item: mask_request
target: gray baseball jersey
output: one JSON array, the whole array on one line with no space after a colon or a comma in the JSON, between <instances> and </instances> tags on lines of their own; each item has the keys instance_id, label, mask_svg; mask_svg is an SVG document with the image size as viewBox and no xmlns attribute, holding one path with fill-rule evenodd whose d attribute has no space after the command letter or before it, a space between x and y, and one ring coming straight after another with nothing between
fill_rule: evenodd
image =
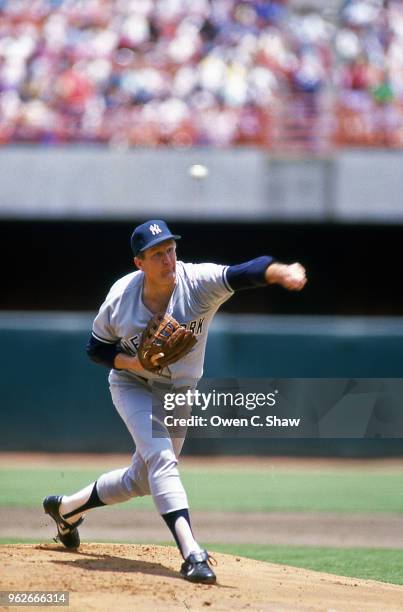
<instances>
[{"instance_id":1,"label":"gray baseball jersey","mask_svg":"<svg viewBox=\"0 0 403 612\"><path fill-rule=\"evenodd\" d=\"M214 315L221 304L234 294L227 281L226 274L228 267L211 263L195 264L178 261L176 271L176 285L167 308L167 313L173 316L180 324L194 332L198 341L190 353L182 359L163 370L160 375L149 372L142 374L145 378L156 380L169 378L176 387L194 384L203 375L203 363L209 326ZM136 356L142 332L153 314L143 303L142 298L144 275L142 271L135 271L118 280L112 287L93 324L93 335L96 339L106 343L119 343L119 348L122 352ZM127 376L136 376L133 372L125 370Z\"/></svg>"}]
</instances>

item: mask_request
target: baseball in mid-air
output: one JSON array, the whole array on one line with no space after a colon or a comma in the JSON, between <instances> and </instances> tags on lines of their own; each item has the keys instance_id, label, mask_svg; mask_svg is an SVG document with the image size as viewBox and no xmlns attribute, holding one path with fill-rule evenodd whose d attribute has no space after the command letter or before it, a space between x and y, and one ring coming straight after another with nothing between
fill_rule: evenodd
<instances>
[{"instance_id":1,"label":"baseball in mid-air","mask_svg":"<svg viewBox=\"0 0 403 612\"><path fill-rule=\"evenodd\" d=\"M195 164L191 166L190 166L188 171L190 176L195 179L204 179L208 176L209 172L208 168L205 165L201 164Z\"/></svg>"}]
</instances>

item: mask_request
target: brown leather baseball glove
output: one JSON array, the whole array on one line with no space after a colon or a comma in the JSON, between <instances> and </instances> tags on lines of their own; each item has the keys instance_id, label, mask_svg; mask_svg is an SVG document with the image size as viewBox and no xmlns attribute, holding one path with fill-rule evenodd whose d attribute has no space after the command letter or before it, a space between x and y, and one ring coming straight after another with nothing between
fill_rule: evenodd
<instances>
[{"instance_id":1,"label":"brown leather baseball glove","mask_svg":"<svg viewBox=\"0 0 403 612\"><path fill-rule=\"evenodd\" d=\"M195 345L197 341L194 333L180 326L178 322L168 314L158 313L152 317L142 335L138 352L138 357L141 364L146 370L153 372L157 372L184 357Z\"/></svg>"}]
</instances>

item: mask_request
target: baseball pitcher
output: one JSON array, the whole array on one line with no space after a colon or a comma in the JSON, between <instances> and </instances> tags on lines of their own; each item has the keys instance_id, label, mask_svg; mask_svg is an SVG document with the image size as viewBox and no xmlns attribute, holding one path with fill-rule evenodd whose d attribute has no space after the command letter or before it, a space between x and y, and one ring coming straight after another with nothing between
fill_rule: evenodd
<instances>
[{"instance_id":1,"label":"baseball pitcher","mask_svg":"<svg viewBox=\"0 0 403 612\"><path fill-rule=\"evenodd\" d=\"M86 350L91 360L110 368L109 382L113 403L132 436L136 449L130 465L101 475L94 483L71 495L50 495L43 501L44 511L56 521L58 538L67 548L76 549L80 544L78 529L89 509L121 502L137 496L152 495L156 507L170 530L184 560L180 572L186 580L213 584L216 580L209 554L197 543L191 526L188 501L178 470L178 460L184 441L185 431L172 435L159 420L159 436L153 436L155 406L162 405L163 393L193 388L202 375L206 343L210 324L219 307L238 290L278 284L289 290L301 291L306 282L305 270L299 262L288 265L275 261L271 256L263 256L239 265L193 264L176 260L176 245L181 236L172 234L164 220L150 220L136 227L131 237L131 245L137 270L123 277L112 286L94 321L92 333Z\"/></svg>"}]
</instances>

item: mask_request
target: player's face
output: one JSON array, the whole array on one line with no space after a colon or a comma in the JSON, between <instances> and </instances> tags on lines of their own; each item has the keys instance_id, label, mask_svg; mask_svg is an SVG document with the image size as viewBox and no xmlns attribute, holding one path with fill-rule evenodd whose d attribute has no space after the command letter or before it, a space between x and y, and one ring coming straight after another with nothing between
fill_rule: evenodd
<instances>
[{"instance_id":1,"label":"player's face","mask_svg":"<svg viewBox=\"0 0 403 612\"><path fill-rule=\"evenodd\" d=\"M156 283L165 284L170 284L175 281L176 275L176 242L170 239L148 249L144 253L144 259L135 259L136 264L144 273L149 280Z\"/></svg>"}]
</instances>

